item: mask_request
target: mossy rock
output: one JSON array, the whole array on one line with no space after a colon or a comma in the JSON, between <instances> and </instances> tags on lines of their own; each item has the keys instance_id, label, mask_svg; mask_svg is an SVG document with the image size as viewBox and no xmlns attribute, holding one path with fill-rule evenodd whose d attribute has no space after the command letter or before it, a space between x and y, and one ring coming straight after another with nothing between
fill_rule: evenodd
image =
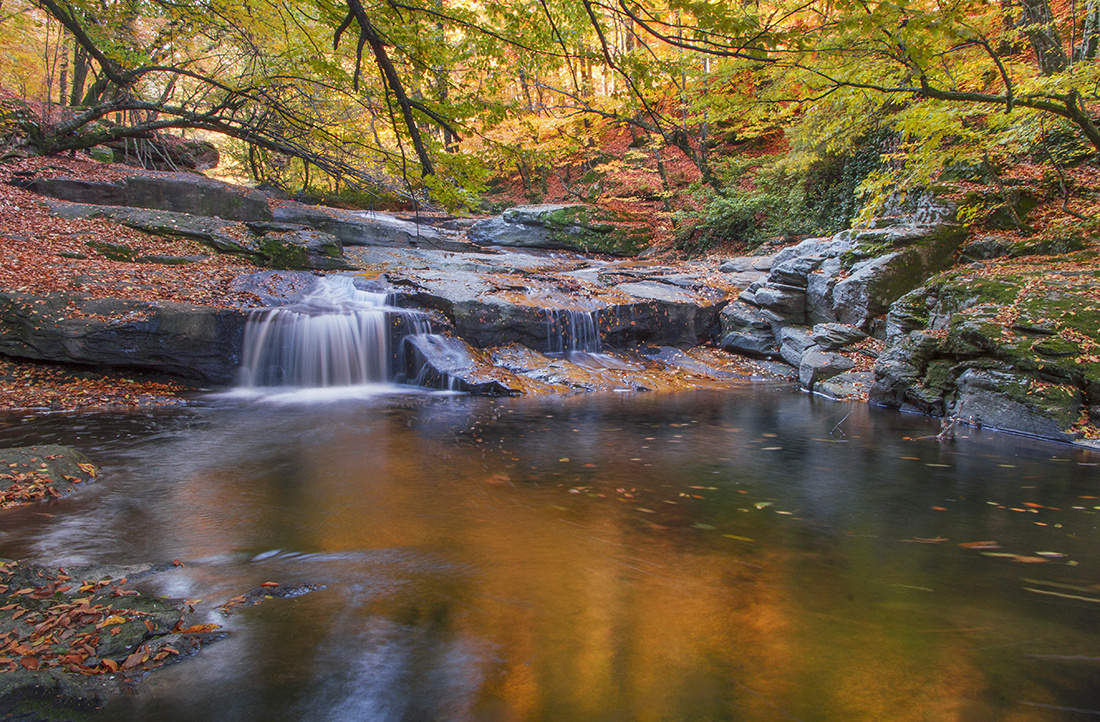
<instances>
[{"instance_id":1,"label":"mossy rock","mask_svg":"<svg viewBox=\"0 0 1100 722\"><path fill-rule=\"evenodd\" d=\"M571 250L625 256L635 256L652 242L652 234L648 226L639 220L607 210L585 205L547 205L516 206L507 210L500 217L479 222L469 230L469 238L476 243L506 246Z\"/></svg>"},{"instance_id":2,"label":"mossy rock","mask_svg":"<svg viewBox=\"0 0 1100 722\"><path fill-rule=\"evenodd\" d=\"M102 241L88 241L86 245L101 255L113 261L133 262L136 257L136 253L134 249L124 244L119 244Z\"/></svg>"}]
</instances>

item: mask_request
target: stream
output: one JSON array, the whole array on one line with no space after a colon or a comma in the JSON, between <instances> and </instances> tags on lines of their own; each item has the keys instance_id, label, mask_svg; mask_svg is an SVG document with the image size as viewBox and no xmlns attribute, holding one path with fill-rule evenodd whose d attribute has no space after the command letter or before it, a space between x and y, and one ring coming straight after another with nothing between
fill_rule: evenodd
<instances>
[{"instance_id":1,"label":"stream","mask_svg":"<svg viewBox=\"0 0 1100 722\"><path fill-rule=\"evenodd\" d=\"M954 442L937 441L938 421L875 408L824 401L782 384L749 384L731 391L497 399L372 387L360 393L226 395L201 398L189 407L126 414L0 415L0 446L70 443L102 466L100 480L66 499L2 513L0 555L56 566L182 561L180 566L136 584L153 593L194 601L198 622L219 624L230 634L191 658L148 676L133 695L112 699L95 720L775 720L1074 719L1100 713L1100 454L986 430L961 428ZM318 584L320 591L220 613L219 604L265 582Z\"/></svg>"}]
</instances>

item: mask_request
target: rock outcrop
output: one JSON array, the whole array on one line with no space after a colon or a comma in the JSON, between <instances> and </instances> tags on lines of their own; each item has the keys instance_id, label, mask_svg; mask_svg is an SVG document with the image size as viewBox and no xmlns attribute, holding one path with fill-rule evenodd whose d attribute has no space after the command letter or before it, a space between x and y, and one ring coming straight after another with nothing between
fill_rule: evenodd
<instances>
[{"instance_id":1,"label":"rock outcrop","mask_svg":"<svg viewBox=\"0 0 1100 722\"><path fill-rule=\"evenodd\" d=\"M583 205L566 205L544 204L517 207L506 210L501 216L480 221L469 229L469 238L477 244L512 247L573 250L624 256L634 256L649 244L649 234L641 229L621 225L624 219L599 209Z\"/></svg>"},{"instance_id":2,"label":"rock outcrop","mask_svg":"<svg viewBox=\"0 0 1100 722\"><path fill-rule=\"evenodd\" d=\"M417 224L380 213L343 211L338 209L291 203L284 203L275 208L273 214L275 220L325 232L339 239L346 246L374 246L431 249L458 252L474 249L457 234L448 232L423 224Z\"/></svg>"},{"instance_id":3,"label":"rock outcrop","mask_svg":"<svg viewBox=\"0 0 1100 722\"><path fill-rule=\"evenodd\" d=\"M888 347L875 366L876 379L870 393L871 402L932 415L956 418L964 422L1064 441L1080 439L1085 424L1100 421L1100 332L1100 312L1091 301L1096 274L1071 257L1058 264L1043 263L960 268L939 277L896 302L888 317Z\"/></svg>"},{"instance_id":4,"label":"rock outcrop","mask_svg":"<svg viewBox=\"0 0 1100 722\"><path fill-rule=\"evenodd\" d=\"M56 294L41 296L6 291L0 293L0 353L29 359L148 370L177 375L210 383L225 384L232 382L240 362L240 352L246 313L181 303L148 303L134 300L89 298L84 296Z\"/></svg>"},{"instance_id":5,"label":"rock outcrop","mask_svg":"<svg viewBox=\"0 0 1100 722\"><path fill-rule=\"evenodd\" d=\"M851 349L870 335L885 337L884 315L894 301L952 262L953 254L966 235L960 227L945 225L904 225L864 231L846 231L829 238L810 239L781 251L764 263L729 262L720 269L740 277L766 267L767 275L751 282L747 289L721 311L721 330L716 340L726 350L760 358L780 358L797 370L803 388L845 398L870 384L867 374L857 369ZM826 388L820 383L842 376ZM867 347L857 353L872 353Z\"/></svg>"},{"instance_id":6,"label":"rock outcrop","mask_svg":"<svg viewBox=\"0 0 1100 722\"><path fill-rule=\"evenodd\" d=\"M208 178L199 174L148 171L131 175L114 182L95 182L75 178L39 176L21 179L19 185L28 190L57 199L77 203L107 206L125 206L168 211L235 221L259 221L272 220L272 213L266 196L259 192Z\"/></svg>"}]
</instances>

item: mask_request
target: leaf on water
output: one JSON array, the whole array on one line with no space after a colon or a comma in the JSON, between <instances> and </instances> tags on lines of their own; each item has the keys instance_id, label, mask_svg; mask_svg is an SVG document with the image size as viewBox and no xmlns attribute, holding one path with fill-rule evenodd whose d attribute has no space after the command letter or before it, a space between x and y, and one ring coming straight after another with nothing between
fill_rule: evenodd
<instances>
[{"instance_id":1,"label":"leaf on water","mask_svg":"<svg viewBox=\"0 0 1100 722\"><path fill-rule=\"evenodd\" d=\"M1044 590L1027 587L1024 587L1025 590L1034 593L1062 598L1095 603L1100 603L1100 599L1076 595L1066 594L1049 590Z\"/></svg>"},{"instance_id":2,"label":"leaf on water","mask_svg":"<svg viewBox=\"0 0 1100 722\"><path fill-rule=\"evenodd\" d=\"M940 511L947 511L947 507L938 506L934 506L930 508L933 510Z\"/></svg>"},{"instance_id":3,"label":"leaf on water","mask_svg":"<svg viewBox=\"0 0 1100 722\"><path fill-rule=\"evenodd\" d=\"M180 634L196 634L213 632L220 628L220 625L214 624L196 624L180 630Z\"/></svg>"},{"instance_id":4,"label":"leaf on water","mask_svg":"<svg viewBox=\"0 0 1100 722\"><path fill-rule=\"evenodd\" d=\"M756 502L754 505L755 508L759 510L773 505L775 502L766 501L761 502Z\"/></svg>"},{"instance_id":5,"label":"leaf on water","mask_svg":"<svg viewBox=\"0 0 1100 722\"><path fill-rule=\"evenodd\" d=\"M717 528L713 525L702 523L693 523L693 528L704 530L714 530Z\"/></svg>"},{"instance_id":6,"label":"leaf on water","mask_svg":"<svg viewBox=\"0 0 1100 722\"><path fill-rule=\"evenodd\" d=\"M637 510L642 512L651 514L656 513L655 511L647 508L638 507Z\"/></svg>"},{"instance_id":7,"label":"leaf on water","mask_svg":"<svg viewBox=\"0 0 1100 722\"><path fill-rule=\"evenodd\" d=\"M571 458L567 457L563 457L558 460L560 462L569 462Z\"/></svg>"},{"instance_id":8,"label":"leaf on water","mask_svg":"<svg viewBox=\"0 0 1100 722\"><path fill-rule=\"evenodd\" d=\"M1035 554L1042 557L1049 558L1063 558L1067 556L1066 554L1057 552L1047 551L1036 551Z\"/></svg>"},{"instance_id":9,"label":"leaf on water","mask_svg":"<svg viewBox=\"0 0 1100 722\"><path fill-rule=\"evenodd\" d=\"M1002 548L996 541L977 541L973 542L961 543L958 545L963 548L972 549L997 549Z\"/></svg>"},{"instance_id":10,"label":"leaf on water","mask_svg":"<svg viewBox=\"0 0 1100 722\"><path fill-rule=\"evenodd\" d=\"M265 582L259 585L262 587L276 587L280 586L279 583L268 581L270 582Z\"/></svg>"},{"instance_id":11,"label":"leaf on water","mask_svg":"<svg viewBox=\"0 0 1100 722\"><path fill-rule=\"evenodd\" d=\"M763 447L762 450L767 451L782 450L782 447L776 446L772 446L774 447Z\"/></svg>"},{"instance_id":12,"label":"leaf on water","mask_svg":"<svg viewBox=\"0 0 1100 722\"><path fill-rule=\"evenodd\" d=\"M722 537L747 542L754 542L754 539L748 537L730 534L723 534Z\"/></svg>"},{"instance_id":13,"label":"leaf on water","mask_svg":"<svg viewBox=\"0 0 1100 722\"><path fill-rule=\"evenodd\" d=\"M946 537L924 538L915 537L911 539L904 539L899 541L911 543L934 544L950 540Z\"/></svg>"}]
</instances>

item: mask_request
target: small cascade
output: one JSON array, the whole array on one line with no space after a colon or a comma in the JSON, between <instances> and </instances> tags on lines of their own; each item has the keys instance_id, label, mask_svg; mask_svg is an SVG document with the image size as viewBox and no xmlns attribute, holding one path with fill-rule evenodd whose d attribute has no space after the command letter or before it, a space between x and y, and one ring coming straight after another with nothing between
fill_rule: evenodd
<instances>
[{"instance_id":1,"label":"small cascade","mask_svg":"<svg viewBox=\"0 0 1100 722\"><path fill-rule=\"evenodd\" d=\"M547 352L567 354L579 352L588 353L598 353L601 349L601 340L598 327L598 311L587 311L567 309L547 309Z\"/></svg>"},{"instance_id":2,"label":"small cascade","mask_svg":"<svg viewBox=\"0 0 1100 722\"><path fill-rule=\"evenodd\" d=\"M313 388L386 383L394 378L396 363L394 350L402 336L431 331L426 314L388 306L388 294L364 291L356 288L351 277L335 276L319 279L318 286L309 296L293 306L256 312L249 320L245 332L240 384L245 387L286 387Z\"/></svg>"}]
</instances>

